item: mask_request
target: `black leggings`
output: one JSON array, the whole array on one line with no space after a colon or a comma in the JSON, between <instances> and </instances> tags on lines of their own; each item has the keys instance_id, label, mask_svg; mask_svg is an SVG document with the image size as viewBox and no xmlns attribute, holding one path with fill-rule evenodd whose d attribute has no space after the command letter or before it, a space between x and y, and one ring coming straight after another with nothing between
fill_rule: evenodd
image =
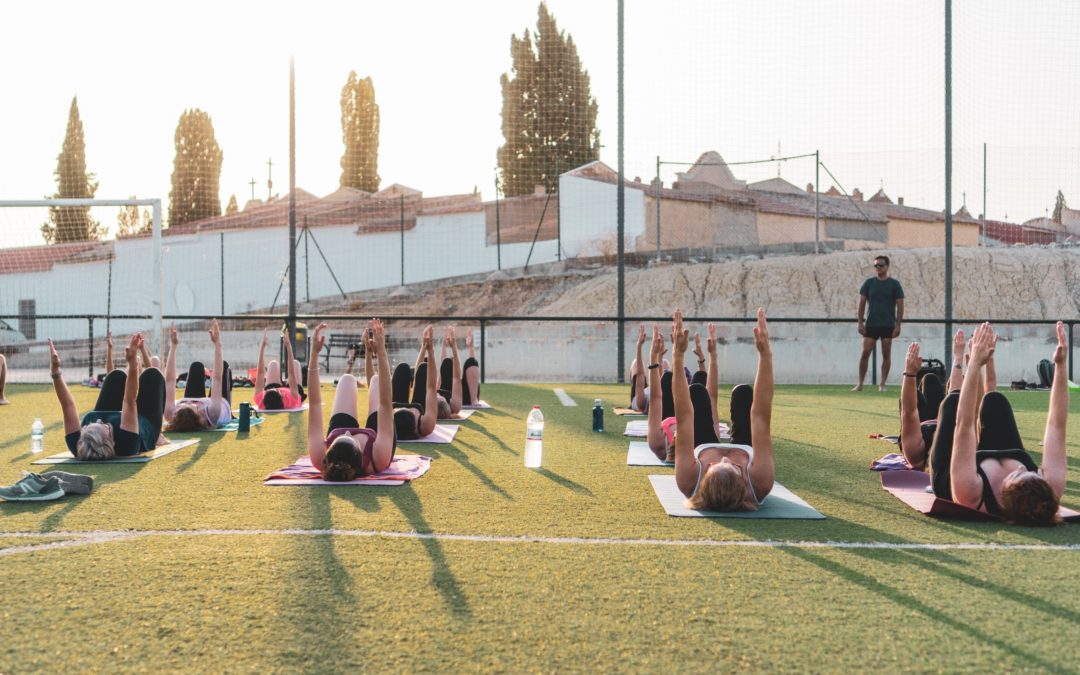
<instances>
[{"instance_id":1,"label":"black leggings","mask_svg":"<svg viewBox=\"0 0 1080 675\"><path fill-rule=\"evenodd\" d=\"M408 364L400 363L395 368L392 375L392 400L399 402L407 402L410 400L409 395L410 385L413 379L412 369Z\"/></svg>"},{"instance_id":2,"label":"black leggings","mask_svg":"<svg viewBox=\"0 0 1080 675\"><path fill-rule=\"evenodd\" d=\"M462 371L462 405L473 405L479 403L480 388L478 377L477 390L477 401L472 400L472 395L465 374L472 368L479 370L479 365L478 360L472 357L467 357L463 364Z\"/></svg>"},{"instance_id":3,"label":"black leggings","mask_svg":"<svg viewBox=\"0 0 1080 675\"><path fill-rule=\"evenodd\" d=\"M416 368L413 380L412 395L411 399L399 399L402 400L408 400L412 403L418 403L426 405L427 375L428 363L422 362Z\"/></svg>"},{"instance_id":4,"label":"black leggings","mask_svg":"<svg viewBox=\"0 0 1080 675\"><path fill-rule=\"evenodd\" d=\"M189 366L184 393L184 398L206 398L207 394L205 385L206 375L204 364L199 361L195 361ZM224 360L221 375L221 389L223 398L231 404L232 380L231 372L228 362Z\"/></svg>"},{"instance_id":5,"label":"black leggings","mask_svg":"<svg viewBox=\"0 0 1080 675\"><path fill-rule=\"evenodd\" d=\"M936 415L945 396L945 387L939 376L932 372L926 372L918 385L917 391L918 401L918 412L920 422L936 419Z\"/></svg>"},{"instance_id":6,"label":"black leggings","mask_svg":"<svg viewBox=\"0 0 1080 675\"><path fill-rule=\"evenodd\" d=\"M731 426L730 430L732 443L742 445L753 446L751 420L751 410L753 402L753 387L748 384L739 384L732 389L730 403Z\"/></svg>"},{"instance_id":7,"label":"black leggings","mask_svg":"<svg viewBox=\"0 0 1080 675\"><path fill-rule=\"evenodd\" d=\"M977 450L993 450L1024 449L1010 403L1004 395L995 390L984 395L979 413L980 430ZM938 414L938 424L929 455L932 483L935 495L951 501L951 463L957 412L960 394L954 391L944 398Z\"/></svg>"},{"instance_id":8,"label":"black leggings","mask_svg":"<svg viewBox=\"0 0 1080 675\"><path fill-rule=\"evenodd\" d=\"M660 379L661 389L661 415L662 419L666 419L675 415L674 408L674 402L672 390L673 375L671 371L667 371L662 374ZM690 380L690 384L699 384L704 387L707 382L707 374L703 371L697 371Z\"/></svg>"},{"instance_id":9,"label":"black leggings","mask_svg":"<svg viewBox=\"0 0 1080 675\"><path fill-rule=\"evenodd\" d=\"M137 414L144 418L160 433L164 416L166 389L164 375L156 368L145 368L139 376L139 389L136 400ZM127 374L124 370L114 370L106 376L93 410L102 412L122 410Z\"/></svg>"}]
</instances>

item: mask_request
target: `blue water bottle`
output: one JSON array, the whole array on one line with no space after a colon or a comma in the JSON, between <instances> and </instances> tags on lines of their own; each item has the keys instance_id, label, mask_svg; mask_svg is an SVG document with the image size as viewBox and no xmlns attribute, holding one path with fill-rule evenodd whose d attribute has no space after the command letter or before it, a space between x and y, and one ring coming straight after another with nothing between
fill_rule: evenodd
<instances>
[{"instance_id":1,"label":"blue water bottle","mask_svg":"<svg viewBox=\"0 0 1080 675\"><path fill-rule=\"evenodd\" d=\"M595 432L604 433L604 411L601 399L595 399L594 407L592 411L593 417L592 430Z\"/></svg>"}]
</instances>

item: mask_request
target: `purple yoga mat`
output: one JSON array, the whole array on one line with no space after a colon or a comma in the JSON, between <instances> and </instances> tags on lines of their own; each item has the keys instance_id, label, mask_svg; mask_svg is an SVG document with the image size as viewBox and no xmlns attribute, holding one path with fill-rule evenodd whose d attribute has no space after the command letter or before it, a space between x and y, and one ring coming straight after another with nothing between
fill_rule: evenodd
<instances>
[{"instance_id":1,"label":"purple yoga mat","mask_svg":"<svg viewBox=\"0 0 1080 675\"><path fill-rule=\"evenodd\" d=\"M1000 517L973 509L938 497L927 490L931 483L930 474L920 471L910 470L906 471L887 471L881 473L881 483L883 488L909 506L926 515L949 519L1000 522ZM1066 522L1080 522L1080 512L1060 506L1059 514Z\"/></svg>"}]
</instances>

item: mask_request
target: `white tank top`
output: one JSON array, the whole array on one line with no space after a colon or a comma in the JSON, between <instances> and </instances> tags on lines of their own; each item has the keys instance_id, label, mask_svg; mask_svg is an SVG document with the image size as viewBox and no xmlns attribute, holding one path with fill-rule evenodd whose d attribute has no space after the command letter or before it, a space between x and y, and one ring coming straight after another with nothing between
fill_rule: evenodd
<instances>
[{"instance_id":1,"label":"white tank top","mask_svg":"<svg viewBox=\"0 0 1080 675\"><path fill-rule=\"evenodd\" d=\"M691 497L695 495L697 491L704 473L704 466L700 460L700 455L703 451L714 448L727 449L737 449L745 452L748 456L749 460L743 472L750 495L756 505L760 506L761 502L757 497L750 479L749 468L753 465L754 455L754 451L751 446L739 444L713 443L706 443L696 447L694 451L695 459L698 465L698 477Z\"/></svg>"}]
</instances>

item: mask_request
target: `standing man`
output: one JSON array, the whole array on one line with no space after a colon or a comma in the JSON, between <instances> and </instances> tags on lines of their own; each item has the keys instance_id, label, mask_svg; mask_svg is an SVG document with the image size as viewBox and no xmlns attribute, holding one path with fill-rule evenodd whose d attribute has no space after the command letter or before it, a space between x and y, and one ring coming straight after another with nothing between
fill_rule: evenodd
<instances>
[{"instance_id":1,"label":"standing man","mask_svg":"<svg viewBox=\"0 0 1080 675\"><path fill-rule=\"evenodd\" d=\"M904 292L899 282L889 276L890 261L887 256L879 255L873 261L876 276L868 278L862 284L858 306L858 333L863 336L858 383L852 391L862 391L870 355L874 349L876 341L880 338L882 345L882 359L879 391L885 391L887 378L890 370L892 340L899 336L904 310Z\"/></svg>"}]
</instances>

